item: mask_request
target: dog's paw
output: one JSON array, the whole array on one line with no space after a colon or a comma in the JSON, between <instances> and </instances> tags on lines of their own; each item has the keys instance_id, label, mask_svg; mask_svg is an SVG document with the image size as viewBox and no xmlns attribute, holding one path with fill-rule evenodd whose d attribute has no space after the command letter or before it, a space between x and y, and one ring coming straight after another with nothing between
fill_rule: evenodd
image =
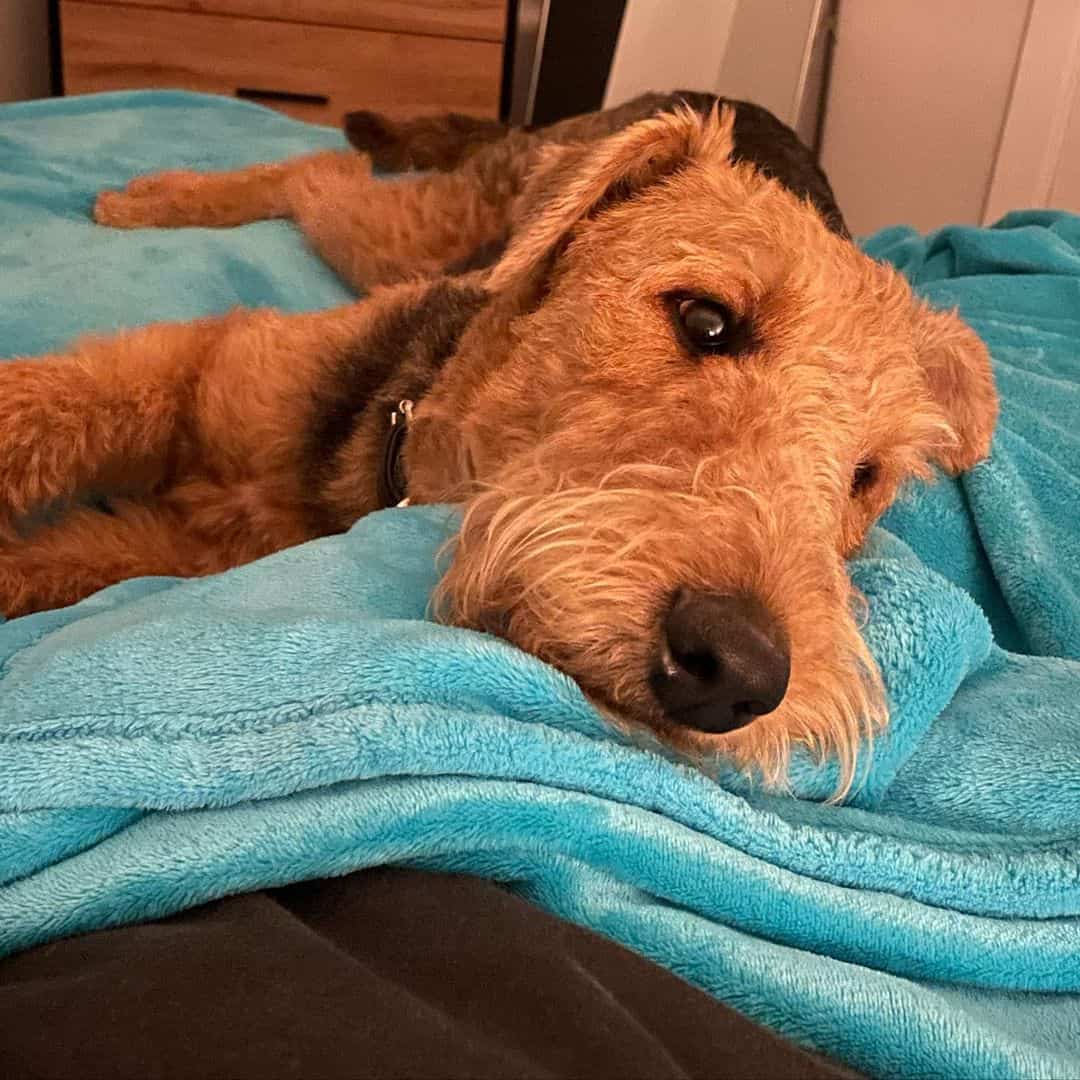
<instances>
[{"instance_id":1,"label":"dog's paw","mask_svg":"<svg viewBox=\"0 0 1080 1080\"><path fill-rule=\"evenodd\" d=\"M96 199L93 211L94 220L100 225L115 228L129 229L149 227L166 227L175 225L179 206L185 199L189 199L200 183L200 174L186 170L171 170L133 178L121 191L102 191Z\"/></svg>"},{"instance_id":2,"label":"dog's paw","mask_svg":"<svg viewBox=\"0 0 1080 1080\"><path fill-rule=\"evenodd\" d=\"M153 225L153 208L143 201L124 192L106 191L98 195L93 208L93 218L97 224L111 228L134 229Z\"/></svg>"}]
</instances>

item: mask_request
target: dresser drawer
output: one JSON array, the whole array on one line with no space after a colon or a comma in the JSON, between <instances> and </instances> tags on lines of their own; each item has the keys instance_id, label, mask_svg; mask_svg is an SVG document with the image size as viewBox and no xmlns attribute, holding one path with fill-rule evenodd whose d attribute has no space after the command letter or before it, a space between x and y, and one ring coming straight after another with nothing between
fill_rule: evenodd
<instances>
[{"instance_id":1,"label":"dresser drawer","mask_svg":"<svg viewBox=\"0 0 1080 1080\"><path fill-rule=\"evenodd\" d=\"M507 0L136 0L140 6L196 13L235 15L313 24L468 38L502 42L506 32ZM123 5L132 0L97 0L101 3Z\"/></svg>"},{"instance_id":2,"label":"dresser drawer","mask_svg":"<svg viewBox=\"0 0 1080 1080\"><path fill-rule=\"evenodd\" d=\"M184 89L242 96L271 105L304 120L336 125L347 110L365 107L401 116L453 110L485 117L497 117L503 47L496 42L379 31L72 0L62 0L61 27L65 93L72 94L145 87Z\"/></svg>"}]
</instances>

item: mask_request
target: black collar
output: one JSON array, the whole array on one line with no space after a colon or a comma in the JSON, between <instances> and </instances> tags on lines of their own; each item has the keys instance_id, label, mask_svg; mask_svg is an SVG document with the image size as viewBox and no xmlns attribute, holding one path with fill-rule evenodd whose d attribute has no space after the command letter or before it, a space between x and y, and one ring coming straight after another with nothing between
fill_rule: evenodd
<instances>
[{"instance_id":1,"label":"black collar","mask_svg":"<svg viewBox=\"0 0 1080 1080\"><path fill-rule=\"evenodd\" d=\"M407 498L407 480L402 453L413 408L413 401L403 399L391 413L384 443L382 457L377 479L378 497L381 509L399 506Z\"/></svg>"}]
</instances>

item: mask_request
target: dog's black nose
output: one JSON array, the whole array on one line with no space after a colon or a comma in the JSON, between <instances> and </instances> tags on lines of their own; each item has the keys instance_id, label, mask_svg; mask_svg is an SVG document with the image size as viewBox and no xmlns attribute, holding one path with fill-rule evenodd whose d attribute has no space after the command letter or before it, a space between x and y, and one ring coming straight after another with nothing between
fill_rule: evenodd
<instances>
[{"instance_id":1,"label":"dog's black nose","mask_svg":"<svg viewBox=\"0 0 1080 1080\"><path fill-rule=\"evenodd\" d=\"M679 589L662 623L659 660L652 677L652 688L669 719L680 726L711 733L731 732L776 709L783 699L789 681L790 657L785 634L776 619L755 599L748 595L727 596Z\"/></svg>"}]
</instances>

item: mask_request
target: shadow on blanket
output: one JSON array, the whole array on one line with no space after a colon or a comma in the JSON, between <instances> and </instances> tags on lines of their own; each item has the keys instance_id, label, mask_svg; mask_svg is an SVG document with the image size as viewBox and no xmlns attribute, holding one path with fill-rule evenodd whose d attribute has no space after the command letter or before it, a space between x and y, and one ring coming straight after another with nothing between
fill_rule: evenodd
<instances>
[{"instance_id":1,"label":"shadow on blanket","mask_svg":"<svg viewBox=\"0 0 1080 1080\"><path fill-rule=\"evenodd\" d=\"M0 626L0 953L74 933L177 911L217 896L381 864L405 864L492 877L557 914L620 940L794 1039L879 1075L1053 1076L1080 1074L1080 436L1080 218L1028 212L988 230L948 228L926 239L898 228L866 240L869 252L898 264L935 303L956 304L993 350L1004 410L993 459L965 478L910 492L851 567L872 609L866 633L889 683L895 717L851 806L830 808L811 801L832 789L830 772L799 762L792 780L803 801L766 795L725 773L718 783L607 732L571 682L500 641L424 622L435 551L455 518L446 508L389 511L363 520L351 533L297 548L217 578L185 583L159 579L124 583L77 606ZM37 353L81 331L216 311L238 302L304 308L339 302L344 292L282 222L225 232L106 234L85 218L93 192L143 170L184 164L218 168L342 143L340 136L240 103L184 94L115 94L0 109L0 354Z\"/></svg>"}]
</instances>

